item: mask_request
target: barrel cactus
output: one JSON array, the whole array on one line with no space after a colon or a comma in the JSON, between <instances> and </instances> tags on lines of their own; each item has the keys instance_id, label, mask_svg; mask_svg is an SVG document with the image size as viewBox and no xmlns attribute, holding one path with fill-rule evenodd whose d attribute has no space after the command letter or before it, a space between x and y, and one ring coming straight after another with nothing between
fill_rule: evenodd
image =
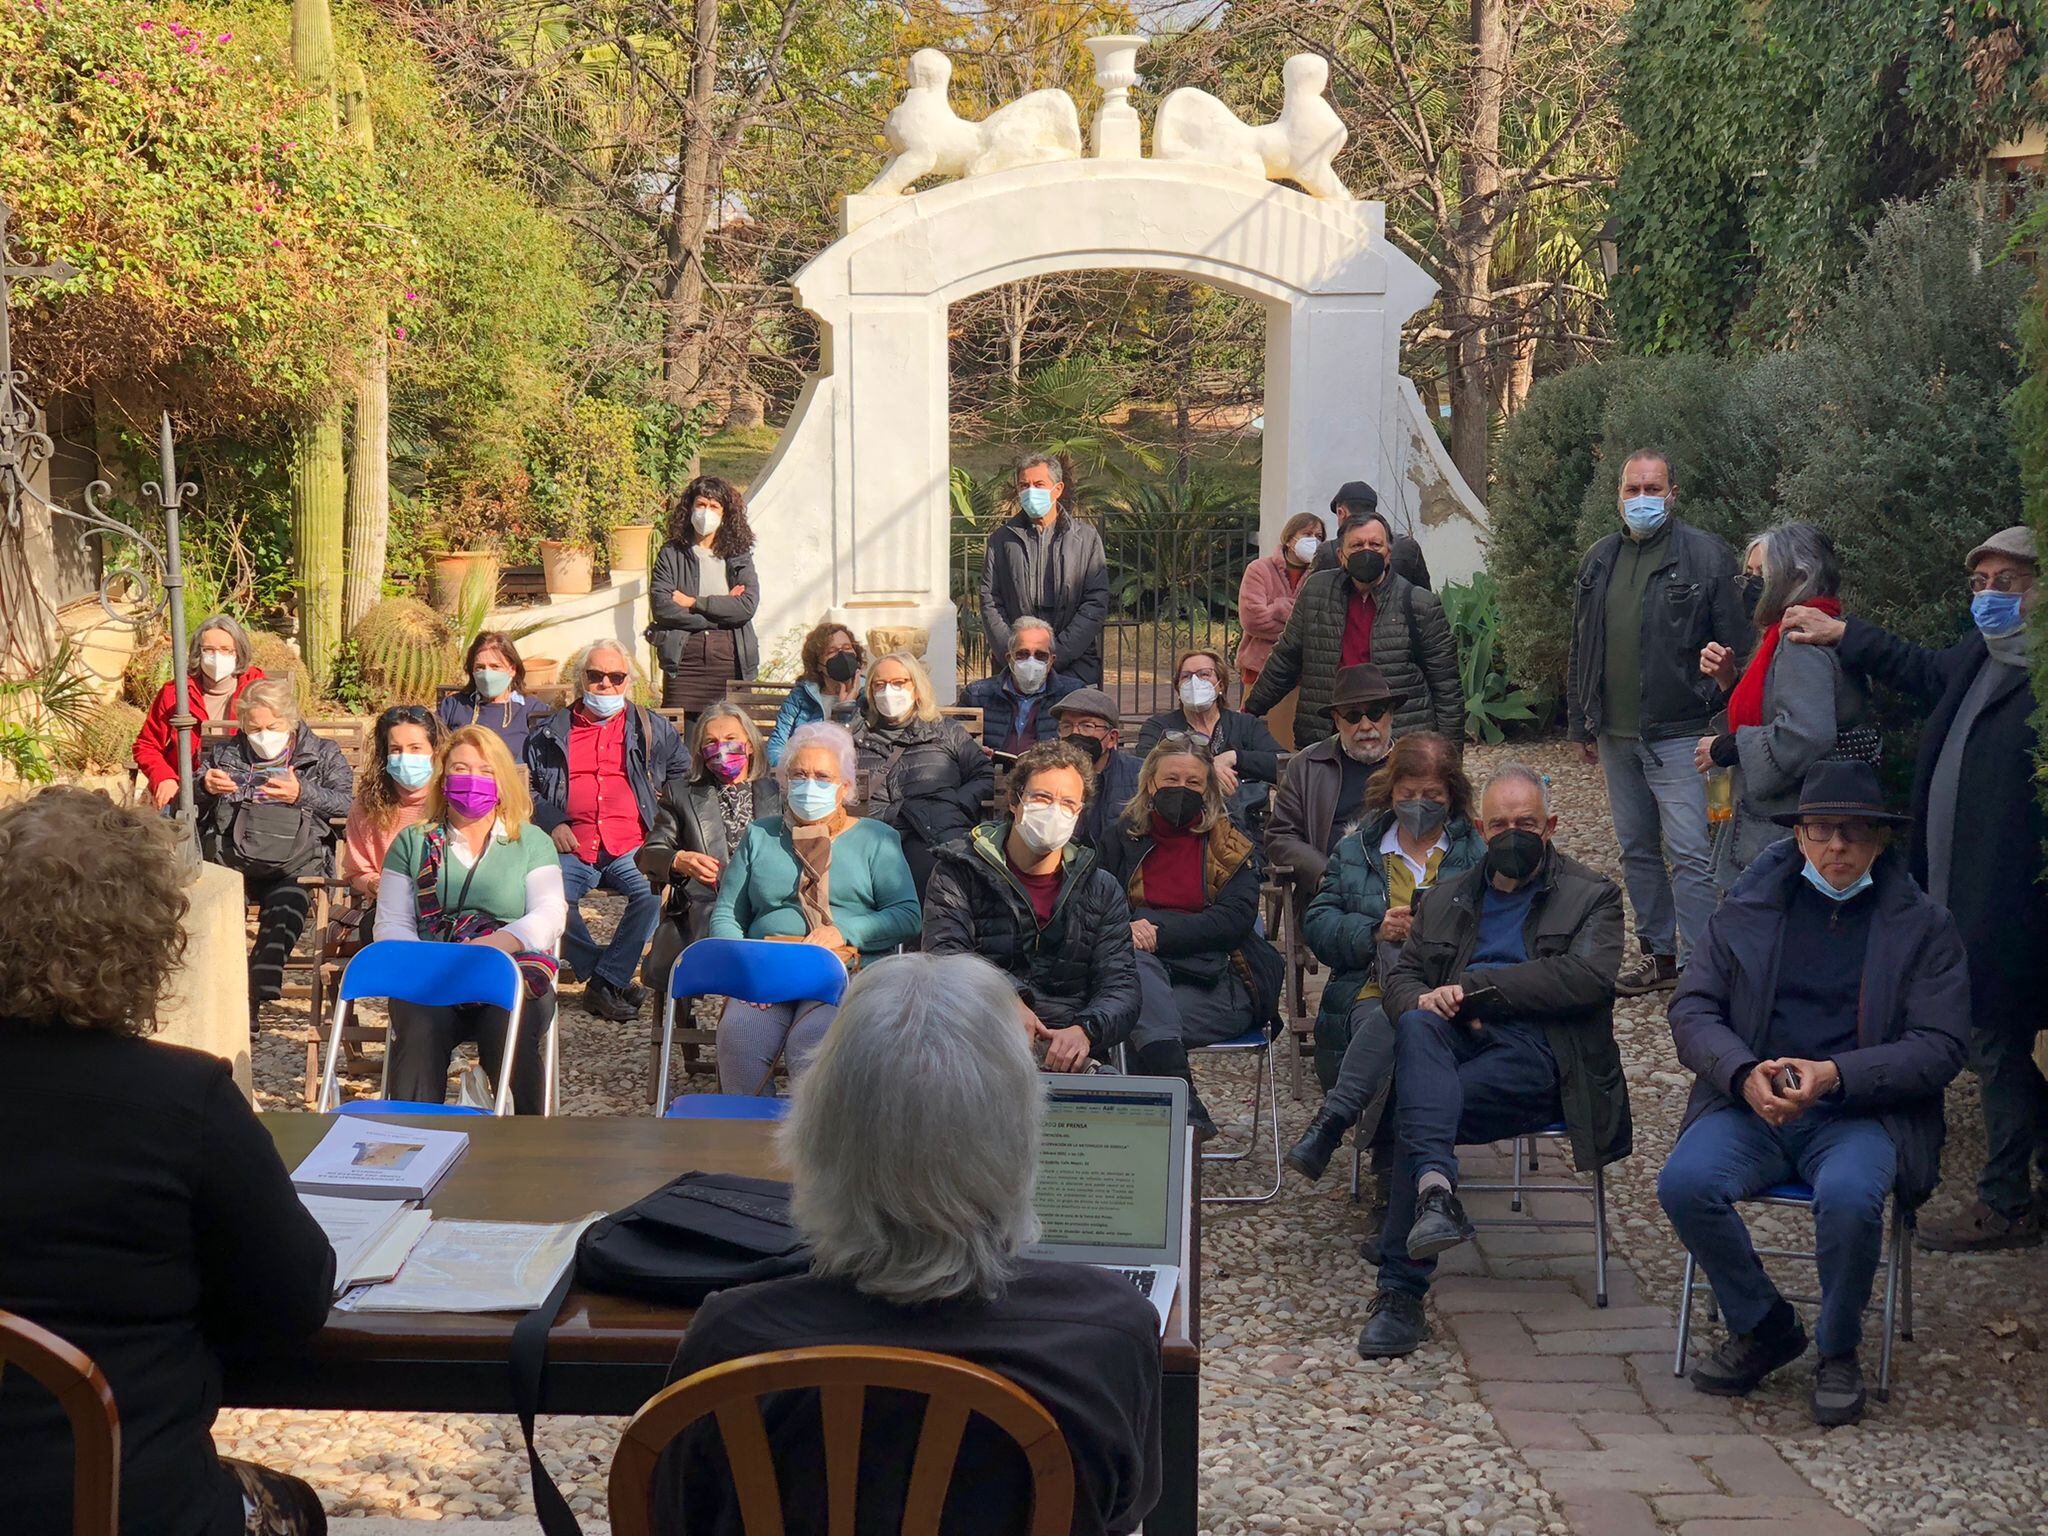
<instances>
[{"instance_id":1,"label":"barrel cactus","mask_svg":"<svg viewBox=\"0 0 2048 1536\"><path fill-rule=\"evenodd\" d=\"M432 705L442 685L457 680L461 665L461 642L448 618L416 599L397 597L382 600L370 608L351 636L363 683L378 708L404 703Z\"/></svg>"},{"instance_id":2,"label":"barrel cactus","mask_svg":"<svg viewBox=\"0 0 2048 1536\"><path fill-rule=\"evenodd\" d=\"M287 680L292 683L296 700L302 714L313 712L316 700L310 673L299 653L285 638L263 630L250 633L252 665L263 673L266 678Z\"/></svg>"},{"instance_id":3,"label":"barrel cactus","mask_svg":"<svg viewBox=\"0 0 2048 1536\"><path fill-rule=\"evenodd\" d=\"M144 721L144 710L121 700L111 700L98 706L60 740L57 759L62 767L75 771L115 770L132 765L132 747Z\"/></svg>"},{"instance_id":4,"label":"barrel cactus","mask_svg":"<svg viewBox=\"0 0 2048 1536\"><path fill-rule=\"evenodd\" d=\"M167 639L159 634L138 643L123 671L121 683L121 696L126 702L139 708L146 709L153 705L164 684L171 679L170 647Z\"/></svg>"}]
</instances>

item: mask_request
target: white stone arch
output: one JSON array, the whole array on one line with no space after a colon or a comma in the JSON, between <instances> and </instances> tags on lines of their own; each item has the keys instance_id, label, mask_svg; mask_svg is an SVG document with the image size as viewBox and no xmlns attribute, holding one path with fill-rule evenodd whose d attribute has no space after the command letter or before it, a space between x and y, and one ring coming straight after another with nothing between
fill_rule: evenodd
<instances>
[{"instance_id":1,"label":"white stone arch","mask_svg":"<svg viewBox=\"0 0 2048 1536\"><path fill-rule=\"evenodd\" d=\"M848 197L843 235L795 276L797 300L818 320L822 354L776 450L751 489L752 518L764 548L759 629L767 663L792 658L801 631L826 613L861 630L902 625L926 630L934 680L951 697L957 614L948 592L949 446L948 313L951 303L1005 283L1044 274L1100 269L1147 270L1185 277L1257 299L1267 311L1266 400L1260 526L1262 547L1272 548L1288 515L1325 508L1339 483L1362 477L1423 537L1434 571L1455 577L1476 568L1479 520L1468 496L1443 531L1424 530L1416 396L1399 377L1400 328L1435 292L1430 278L1385 239L1383 203L1313 198L1236 170L1187 162L1092 159L1033 165L947 183L913 196Z\"/></svg>"}]
</instances>

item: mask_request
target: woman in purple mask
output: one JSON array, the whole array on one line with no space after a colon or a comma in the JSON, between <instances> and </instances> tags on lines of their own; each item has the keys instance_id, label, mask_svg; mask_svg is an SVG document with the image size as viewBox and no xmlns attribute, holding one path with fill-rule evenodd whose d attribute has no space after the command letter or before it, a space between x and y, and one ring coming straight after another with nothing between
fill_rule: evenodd
<instances>
[{"instance_id":1,"label":"woman in purple mask","mask_svg":"<svg viewBox=\"0 0 2048 1536\"><path fill-rule=\"evenodd\" d=\"M761 734L742 707L724 700L697 717L691 741L691 771L670 781L659 792L655 820L639 856L642 870L657 888L667 883L663 920L653 936L640 974L646 986L663 993L676 957L687 944L703 937L721 874L753 820L781 814L781 788L769 768Z\"/></svg>"},{"instance_id":2,"label":"woman in purple mask","mask_svg":"<svg viewBox=\"0 0 2048 1536\"><path fill-rule=\"evenodd\" d=\"M517 1113L541 1113L543 1106L540 1044L555 1014L554 961L568 914L559 863L552 837L532 823L532 798L500 735L482 725L456 729L443 743L422 820L402 830L387 853L377 891L374 939L425 940L491 945L515 957L529 982L512 1069L512 1101ZM483 1005L429 1007L392 1000L387 1095L397 1100L443 1102L451 1054L460 1043L474 1038L484 1070L498 1080L508 1017L504 1009Z\"/></svg>"}]
</instances>

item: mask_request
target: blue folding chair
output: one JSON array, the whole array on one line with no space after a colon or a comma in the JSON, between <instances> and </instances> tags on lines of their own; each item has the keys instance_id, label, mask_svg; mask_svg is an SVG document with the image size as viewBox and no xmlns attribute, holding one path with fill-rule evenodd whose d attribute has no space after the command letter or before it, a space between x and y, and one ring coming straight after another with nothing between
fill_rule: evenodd
<instances>
[{"instance_id":1,"label":"blue folding chair","mask_svg":"<svg viewBox=\"0 0 2048 1536\"><path fill-rule=\"evenodd\" d=\"M367 946L350 958L339 983L318 1103L321 1112L336 1109L339 1097L338 1062L344 1027L356 1001L363 998L396 999L424 1006L492 1005L506 1009L509 1016L493 1114L502 1115L509 1111L512 1070L526 991L517 964L510 955L492 946L405 940L381 940ZM377 1112L394 1113L392 1103L381 1096L388 1084L392 1037L387 1035L379 1100L356 1102L374 1105Z\"/></svg>"},{"instance_id":2,"label":"blue folding chair","mask_svg":"<svg viewBox=\"0 0 2048 1536\"><path fill-rule=\"evenodd\" d=\"M1256 1051L1254 1113L1247 1144L1238 1152L1202 1152L1203 1162L1241 1162L1250 1156L1259 1144L1262 1110L1270 1099L1270 1136L1273 1171L1272 1183L1263 1193L1247 1195L1202 1195L1201 1204L1267 1203L1277 1196L1282 1182L1282 1160L1276 1076L1273 1058L1273 1038L1262 1025L1230 1039L1187 1049L1191 1063L1199 1054Z\"/></svg>"},{"instance_id":3,"label":"blue folding chair","mask_svg":"<svg viewBox=\"0 0 2048 1536\"><path fill-rule=\"evenodd\" d=\"M343 1102L336 1107L336 1113L344 1117L377 1118L400 1115L410 1116L463 1115L487 1116L489 1112L475 1106L421 1101L377 1100L366 1099Z\"/></svg>"},{"instance_id":4,"label":"blue folding chair","mask_svg":"<svg viewBox=\"0 0 2048 1536\"><path fill-rule=\"evenodd\" d=\"M769 1095L753 1096L716 1093L694 1094L679 1095L668 1107L663 1117L692 1120L754 1121L778 1121L786 1115L790 1101L784 1097Z\"/></svg>"},{"instance_id":5,"label":"blue folding chair","mask_svg":"<svg viewBox=\"0 0 2048 1536\"><path fill-rule=\"evenodd\" d=\"M812 1001L838 1005L849 982L844 963L831 950L812 944L704 937L686 946L672 969L663 1005L655 1071L654 1114L661 1115L667 1107L671 1052L677 1034L675 1023L678 1004L702 996L718 995L758 1004ZM691 1044L713 1043L713 1031L687 1030Z\"/></svg>"},{"instance_id":6,"label":"blue folding chair","mask_svg":"<svg viewBox=\"0 0 2048 1536\"><path fill-rule=\"evenodd\" d=\"M1911 1215L1894 1193L1890 1203L1889 1232L1884 1263L1885 1289L1882 1304L1882 1345L1877 1396L1881 1402L1889 1399L1894 1337L1913 1340ZM1684 1264L1673 1375L1684 1375L1690 1342L1693 1297L1697 1286L1697 1263L1688 1249ZM1811 1210L1815 1198L1810 1184L1796 1180L1772 1185L1739 1203ZM1813 1251L1760 1247L1755 1250L1759 1257L1817 1262ZM1818 1296L1787 1296L1789 1302L1818 1306ZM1709 1291L1709 1316L1717 1311Z\"/></svg>"},{"instance_id":7,"label":"blue folding chair","mask_svg":"<svg viewBox=\"0 0 2048 1536\"><path fill-rule=\"evenodd\" d=\"M1466 1181L1459 1184L1459 1193L1508 1193L1513 1217L1473 1218L1474 1229L1509 1229L1526 1225L1541 1230L1589 1230L1594 1234L1596 1306L1608 1306L1607 1262L1608 1238L1604 1169L1597 1166L1591 1172L1591 1185L1565 1180L1539 1183L1525 1181L1524 1158L1530 1171L1537 1170L1536 1144L1539 1138L1569 1143L1569 1127L1561 1121L1534 1132L1516 1136L1512 1141L1513 1178L1509 1181ZM1591 1218L1568 1218L1524 1213L1524 1196L1532 1194L1578 1197L1592 1202Z\"/></svg>"}]
</instances>

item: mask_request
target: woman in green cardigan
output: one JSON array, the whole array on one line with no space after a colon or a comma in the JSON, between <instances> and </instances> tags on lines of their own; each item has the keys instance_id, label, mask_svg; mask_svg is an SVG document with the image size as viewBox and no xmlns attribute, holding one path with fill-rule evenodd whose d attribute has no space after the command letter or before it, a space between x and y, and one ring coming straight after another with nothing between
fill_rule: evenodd
<instances>
[{"instance_id":1,"label":"woman in green cardigan","mask_svg":"<svg viewBox=\"0 0 2048 1536\"><path fill-rule=\"evenodd\" d=\"M752 822L721 879L708 924L708 936L812 943L832 949L851 969L890 952L922 930L922 912L897 831L880 821L855 818L842 808L855 783L856 750L849 731L836 724L815 721L793 731L776 770L783 787L783 815ZM721 1092L754 1096L769 1091L777 1058L786 1055L792 1080L800 1074L829 1029L837 1007L812 1000L762 1006L729 998L719 1021L717 1053Z\"/></svg>"}]
</instances>

